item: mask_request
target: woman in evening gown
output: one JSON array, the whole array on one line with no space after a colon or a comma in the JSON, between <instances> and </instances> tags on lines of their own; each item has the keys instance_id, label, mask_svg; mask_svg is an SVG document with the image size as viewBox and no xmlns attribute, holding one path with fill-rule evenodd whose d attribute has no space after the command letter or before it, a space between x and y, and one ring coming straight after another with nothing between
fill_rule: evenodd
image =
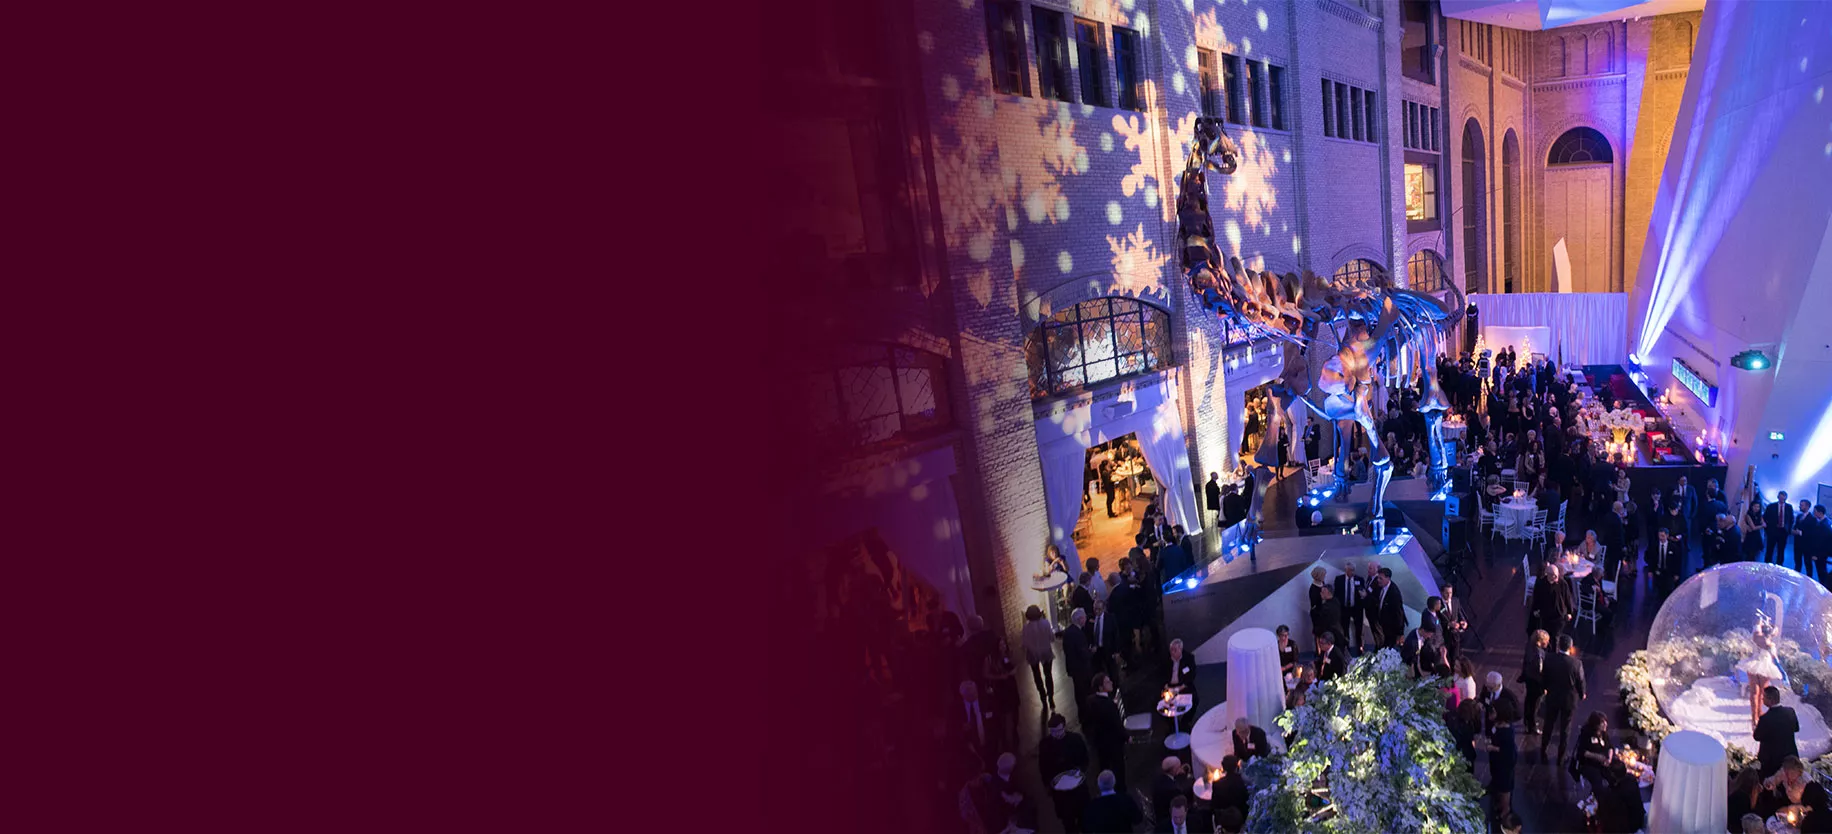
<instances>
[{"instance_id":1,"label":"woman in evening gown","mask_svg":"<svg viewBox=\"0 0 1832 834\"><path fill-rule=\"evenodd\" d=\"M1784 677L1775 658L1772 636L1773 626L1758 623L1753 630L1754 649L1750 656L1738 664L1737 668L1748 675L1752 728L1761 716L1763 690L1769 683Z\"/></svg>"}]
</instances>

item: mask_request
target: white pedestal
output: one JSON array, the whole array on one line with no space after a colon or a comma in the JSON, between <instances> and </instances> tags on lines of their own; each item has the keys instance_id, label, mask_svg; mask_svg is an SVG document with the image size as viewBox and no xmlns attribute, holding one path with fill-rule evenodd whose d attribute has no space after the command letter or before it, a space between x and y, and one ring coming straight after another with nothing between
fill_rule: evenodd
<instances>
[{"instance_id":1,"label":"white pedestal","mask_svg":"<svg viewBox=\"0 0 1832 834\"><path fill-rule=\"evenodd\" d=\"M1714 834L1723 828L1727 814L1728 768L1725 747L1720 743L1702 732L1683 730L1668 735L1661 744L1647 830L1680 834Z\"/></svg>"},{"instance_id":2,"label":"white pedestal","mask_svg":"<svg viewBox=\"0 0 1832 834\"><path fill-rule=\"evenodd\" d=\"M1269 737L1280 733L1273 721L1284 709L1285 692L1280 671L1276 638L1273 632L1262 628L1251 628L1238 631L1228 640L1227 694L1225 727L1231 730L1236 720L1244 715L1253 726L1265 729Z\"/></svg>"}]
</instances>

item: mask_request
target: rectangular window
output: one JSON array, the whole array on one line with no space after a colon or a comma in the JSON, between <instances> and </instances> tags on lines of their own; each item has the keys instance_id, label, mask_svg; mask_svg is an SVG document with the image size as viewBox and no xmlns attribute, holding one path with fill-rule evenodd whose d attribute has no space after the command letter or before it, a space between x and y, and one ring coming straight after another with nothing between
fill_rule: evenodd
<instances>
[{"instance_id":1,"label":"rectangular window","mask_svg":"<svg viewBox=\"0 0 1832 834\"><path fill-rule=\"evenodd\" d=\"M1352 127L1352 138L1361 141L1365 141L1363 117L1363 99L1364 91L1358 88L1350 88L1350 103Z\"/></svg>"},{"instance_id":2,"label":"rectangular window","mask_svg":"<svg viewBox=\"0 0 1832 834\"><path fill-rule=\"evenodd\" d=\"M1365 110L1366 136L1366 141L1373 142L1379 142L1377 96L1373 91L1365 91L1363 102Z\"/></svg>"},{"instance_id":3,"label":"rectangular window","mask_svg":"<svg viewBox=\"0 0 1832 834\"><path fill-rule=\"evenodd\" d=\"M1350 88L1345 85L1336 84L1337 134L1339 138L1349 138L1353 136L1350 127L1353 120L1350 115L1349 94Z\"/></svg>"},{"instance_id":4,"label":"rectangular window","mask_svg":"<svg viewBox=\"0 0 1832 834\"><path fill-rule=\"evenodd\" d=\"M1044 98L1065 101L1072 101L1069 88L1067 45L1064 18L1061 13L1033 6L1033 22L1039 66L1039 95Z\"/></svg>"},{"instance_id":5,"label":"rectangular window","mask_svg":"<svg viewBox=\"0 0 1832 834\"><path fill-rule=\"evenodd\" d=\"M1420 163L1406 162L1404 168L1405 178L1406 216L1409 221L1428 221L1437 219L1437 205L1436 172L1435 166Z\"/></svg>"},{"instance_id":6,"label":"rectangular window","mask_svg":"<svg viewBox=\"0 0 1832 834\"><path fill-rule=\"evenodd\" d=\"M1224 63L1228 110L1227 121L1237 124L1245 124L1247 120L1243 93L1242 62L1238 56L1224 55Z\"/></svg>"},{"instance_id":7,"label":"rectangular window","mask_svg":"<svg viewBox=\"0 0 1832 834\"><path fill-rule=\"evenodd\" d=\"M1001 94L1029 95L1028 80L1028 67L1018 3L993 0L986 5L989 47L991 55L994 89Z\"/></svg>"},{"instance_id":8,"label":"rectangular window","mask_svg":"<svg viewBox=\"0 0 1832 834\"><path fill-rule=\"evenodd\" d=\"M1105 50L1101 35L1100 24L1078 18L1075 22L1077 59L1081 92L1081 100L1083 104L1107 106L1105 79Z\"/></svg>"},{"instance_id":9,"label":"rectangular window","mask_svg":"<svg viewBox=\"0 0 1832 834\"><path fill-rule=\"evenodd\" d=\"M1268 121L1271 128L1278 130L1286 130L1283 111L1284 68L1274 65L1268 65L1268 90L1267 101Z\"/></svg>"},{"instance_id":10,"label":"rectangular window","mask_svg":"<svg viewBox=\"0 0 1832 834\"><path fill-rule=\"evenodd\" d=\"M1140 37L1136 31L1116 26L1113 30L1117 77L1119 86L1119 106L1124 109L1141 110L1141 48Z\"/></svg>"},{"instance_id":11,"label":"rectangular window","mask_svg":"<svg viewBox=\"0 0 1832 834\"><path fill-rule=\"evenodd\" d=\"M1336 136L1333 83L1327 79L1321 81L1322 92L1324 135L1330 137Z\"/></svg>"},{"instance_id":12,"label":"rectangular window","mask_svg":"<svg viewBox=\"0 0 1832 834\"><path fill-rule=\"evenodd\" d=\"M1267 127L1263 104L1264 66L1258 61L1245 61L1246 92L1249 115L1252 124L1257 127Z\"/></svg>"},{"instance_id":13,"label":"rectangular window","mask_svg":"<svg viewBox=\"0 0 1832 834\"><path fill-rule=\"evenodd\" d=\"M1441 150L1439 139L1439 109L1430 107L1428 116L1427 149L1436 152Z\"/></svg>"},{"instance_id":14,"label":"rectangular window","mask_svg":"<svg viewBox=\"0 0 1832 834\"><path fill-rule=\"evenodd\" d=\"M1219 101L1219 83L1215 55L1212 50L1197 49L1198 58L1201 102L1201 110L1204 116L1221 119L1222 113Z\"/></svg>"}]
</instances>

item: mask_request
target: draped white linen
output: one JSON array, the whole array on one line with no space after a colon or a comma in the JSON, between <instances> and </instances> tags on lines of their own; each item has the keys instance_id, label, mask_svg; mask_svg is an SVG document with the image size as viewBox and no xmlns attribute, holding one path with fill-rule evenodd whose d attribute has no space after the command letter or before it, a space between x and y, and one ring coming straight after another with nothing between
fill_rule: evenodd
<instances>
[{"instance_id":1,"label":"draped white linen","mask_svg":"<svg viewBox=\"0 0 1832 834\"><path fill-rule=\"evenodd\" d=\"M1040 448L1048 524L1050 528L1050 541L1056 544L1069 566L1071 576L1078 578L1082 570L1082 562L1072 536L1082 510L1082 498L1085 492L1086 447L1068 438ZM1040 563L1043 554L1036 554Z\"/></svg>"},{"instance_id":2,"label":"draped white linen","mask_svg":"<svg viewBox=\"0 0 1832 834\"><path fill-rule=\"evenodd\" d=\"M1273 721L1285 708L1283 679L1281 674L1275 633L1262 628L1245 628L1235 633L1228 641L1227 688L1228 698L1225 705L1225 727L1230 731L1236 719L1245 716L1252 725L1266 729L1269 736L1279 733Z\"/></svg>"},{"instance_id":3,"label":"draped white linen","mask_svg":"<svg viewBox=\"0 0 1832 834\"><path fill-rule=\"evenodd\" d=\"M1179 418L1173 432L1155 424L1151 429L1139 432L1140 447L1154 475L1164 483L1168 495L1162 503L1173 524L1182 526L1186 532L1193 533L1201 529L1200 518L1195 508L1194 492L1191 486L1187 447Z\"/></svg>"},{"instance_id":4,"label":"draped white linen","mask_svg":"<svg viewBox=\"0 0 1832 834\"><path fill-rule=\"evenodd\" d=\"M1713 834L1723 831L1728 811L1728 768L1725 747L1720 743L1702 732L1683 730L1668 735L1661 743L1647 831L1677 834Z\"/></svg>"},{"instance_id":5,"label":"draped white linen","mask_svg":"<svg viewBox=\"0 0 1832 834\"><path fill-rule=\"evenodd\" d=\"M1563 367L1571 365L1623 363L1627 354L1627 298L1625 293L1506 293L1470 295L1469 300L1479 308L1478 326L1544 326L1550 328L1551 346L1544 352Z\"/></svg>"}]
</instances>

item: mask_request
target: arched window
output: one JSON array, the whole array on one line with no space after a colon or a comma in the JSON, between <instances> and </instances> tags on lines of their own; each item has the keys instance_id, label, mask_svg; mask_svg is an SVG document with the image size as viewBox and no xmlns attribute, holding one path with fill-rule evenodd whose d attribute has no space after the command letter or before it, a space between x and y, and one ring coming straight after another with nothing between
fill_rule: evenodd
<instances>
[{"instance_id":1,"label":"arched window","mask_svg":"<svg viewBox=\"0 0 1832 834\"><path fill-rule=\"evenodd\" d=\"M1446 287L1442 266L1442 258L1434 251L1426 249L1415 253L1408 259L1408 288L1415 291L1429 293L1437 293L1443 291Z\"/></svg>"},{"instance_id":2,"label":"arched window","mask_svg":"<svg viewBox=\"0 0 1832 834\"><path fill-rule=\"evenodd\" d=\"M1503 205L1504 259L1503 292L1514 292L1519 285L1518 261L1520 244L1519 201L1520 182L1518 141L1514 130L1510 129L1505 133L1503 149Z\"/></svg>"},{"instance_id":3,"label":"arched window","mask_svg":"<svg viewBox=\"0 0 1832 834\"><path fill-rule=\"evenodd\" d=\"M920 438L949 427L951 420L946 387L945 359L939 355L900 345L862 345L849 348L832 369L808 378L810 428L845 448L869 447Z\"/></svg>"},{"instance_id":4,"label":"arched window","mask_svg":"<svg viewBox=\"0 0 1832 834\"><path fill-rule=\"evenodd\" d=\"M1470 287L1485 286L1484 275L1487 249L1485 237L1486 221L1485 210L1487 189L1486 176L1487 170L1483 139L1477 119L1467 120L1462 143L1462 183L1463 195L1462 206L1464 279L1461 286Z\"/></svg>"},{"instance_id":5,"label":"arched window","mask_svg":"<svg viewBox=\"0 0 1832 834\"><path fill-rule=\"evenodd\" d=\"M1344 264L1335 271L1331 278L1331 283L1359 282L1374 286L1383 285L1386 280L1386 272L1381 266L1367 259L1355 259Z\"/></svg>"},{"instance_id":6,"label":"arched window","mask_svg":"<svg viewBox=\"0 0 1832 834\"><path fill-rule=\"evenodd\" d=\"M1090 385L1159 368L1172 362L1170 318L1163 310L1131 299L1114 297L1084 301L1054 314L1026 340L1032 396L1039 398L1075 391Z\"/></svg>"},{"instance_id":7,"label":"arched window","mask_svg":"<svg viewBox=\"0 0 1832 834\"><path fill-rule=\"evenodd\" d=\"M1613 155L1607 139L1597 130L1586 127L1578 127L1565 132L1552 146L1548 160L1549 165L1573 165L1613 162Z\"/></svg>"}]
</instances>

